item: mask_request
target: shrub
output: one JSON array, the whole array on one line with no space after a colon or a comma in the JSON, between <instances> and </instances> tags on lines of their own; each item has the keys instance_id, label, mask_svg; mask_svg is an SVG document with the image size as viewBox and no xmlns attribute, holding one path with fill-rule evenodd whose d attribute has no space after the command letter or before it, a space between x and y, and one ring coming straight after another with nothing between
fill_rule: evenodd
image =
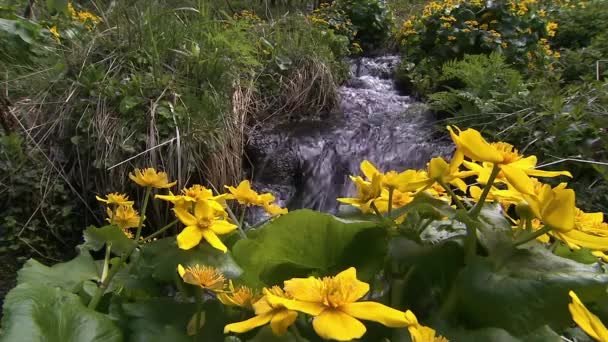
<instances>
[{"instance_id":1,"label":"shrub","mask_svg":"<svg viewBox=\"0 0 608 342\"><path fill-rule=\"evenodd\" d=\"M393 24L393 17L389 10L383 2L379 0L335 0L330 4L322 3L320 8L313 11L311 16L312 20L318 23L327 25L336 31L336 33L341 34L349 38L352 44L353 52L358 52L362 49L368 51L382 47L391 33Z\"/></svg>"},{"instance_id":2,"label":"shrub","mask_svg":"<svg viewBox=\"0 0 608 342\"><path fill-rule=\"evenodd\" d=\"M421 74L433 74L432 68L440 68L442 64L450 60L460 59L466 54L489 54L494 51L503 54L507 62L516 66L520 71L527 72L536 68L544 69L546 64L554 61L555 53L549 47L549 38L555 34L555 24L550 22L542 6L533 0L485 2L478 0L458 0L438 2L434 1L427 4L420 16L414 16L403 23L399 34L406 63L412 63L413 67L406 71L410 79L419 79ZM438 89L431 78L429 86L417 86L426 92Z\"/></svg>"}]
</instances>

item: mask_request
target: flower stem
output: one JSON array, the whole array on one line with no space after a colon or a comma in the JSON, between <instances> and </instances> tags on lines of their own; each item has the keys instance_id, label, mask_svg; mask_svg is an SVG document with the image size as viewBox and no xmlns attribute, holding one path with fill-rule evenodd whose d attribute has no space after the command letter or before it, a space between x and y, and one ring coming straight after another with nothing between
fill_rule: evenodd
<instances>
[{"instance_id":1,"label":"flower stem","mask_svg":"<svg viewBox=\"0 0 608 342\"><path fill-rule=\"evenodd\" d=\"M138 242L141 235L141 233L148 203L152 188L152 187L148 186L146 189L146 193L145 193L143 205L141 210L139 223L138 226L135 237L135 241Z\"/></svg>"},{"instance_id":2,"label":"flower stem","mask_svg":"<svg viewBox=\"0 0 608 342\"><path fill-rule=\"evenodd\" d=\"M245 232L240 223L240 220L236 218L235 214L234 213L230 208L229 206L226 206L227 211L232 221L238 225L237 229L242 239L247 239L247 236Z\"/></svg>"},{"instance_id":3,"label":"flower stem","mask_svg":"<svg viewBox=\"0 0 608 342\"><path fill-rule=\"evenodd\" d=\"M88 308L93 310L96 308L114 276L117 274L121 267L135 249L135 246L129 251L122 255L118 263L112 267L111 267L110 271L107 276L102 282L100 286L97 289L93 297L89 303Z\"/></svg>"},{"instance_id":4,"label":"flower stem","mask_svg":"<svg viewBox=\"0 0 608 342\"><path fill-rule=\"evenodd\" d=\"M152 239L160 235L168 229L172 227L179 222L178 221L177 219L173 221L165 226L161 228L157 231L146 237L144 237L142 241L144 241L144 242Z\"/></svg>"},{"instance_id":5,"label":"flower stem","mask_svg":"<svg viewBox=\"0 0 608 342\"><path fill-rule=\"evenodd\" d=\"M106 278L109 267L109 263L111 252L111 248L112 244L111 243L107 243L106 245L106 249L105 254L103 268L102 273L100 279L103 282L105 279Z\"/></svg>"},{"instance_id":6,"label":"flower stem","mask_svg":"<svg viewBox=\"0 0 608 342\"><path fill-rule=\"evenodd\" d=\"M459 208L465 210L466 208L464 205L449 186L442 180L440 179L436 179L437 183L441 185L446 191L450 196L454 202L458 207Z\"/></svg>"},{"instance_id":7,"label":"flower stem","mask_svg":"<svg viewBox=\"0 0 608 342\"><path fill-rule=\"evenodd\" d=\"M552 229L550 226L546 225L545 226L538 230L532 233L526 235L515 241L513 245L515 247L519 246L535 239L547 233Z\"/></svg>"},{"instance_id":8,"label":"flower stem","mask_svg":"<svg viewBox=\"0 0 608 342\"><path fill-rule=\"evenodd\" d=\"M483 190L483 191L476 205L471 209L469 213L472 218L476 218L479 215L487 197L500 170L499 166L496 162L493 166L492 170L487 183Z\"/></svg>"}]
</instances>

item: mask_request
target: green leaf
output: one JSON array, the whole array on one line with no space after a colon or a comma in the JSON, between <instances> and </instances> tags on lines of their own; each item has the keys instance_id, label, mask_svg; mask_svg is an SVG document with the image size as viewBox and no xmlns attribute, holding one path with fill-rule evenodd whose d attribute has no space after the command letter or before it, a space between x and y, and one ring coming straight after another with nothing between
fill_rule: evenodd
<instances>
[{"instance_id":1,"label":"green leaf","mask_svg":"<svg viewBox=\"0 0 608 342\"><path fill-rule=\"evenodd\" d=\"M67 13L68 0L46 0L48 10L51 12L58 12Z\"/></svg>"},{"instance_id":2,"label":"green leaf","mask_svg":"<svg viewBox=\"0 0 608 342\"><path fill-rule=\"evenodd\" d=\"M277 336L273 334L271 329L268 325L261 328L254 338L247 340L249 342L307 342L310 341L302 337L297 337L293 334L291 332L287 332L284 336Z\"/></svg>"},{"instance_id":3,"label":"green leaf","mask_svg":"<svg viewBox=\"0 0 608 342\"><path fill-rule=\"evenodd\" d=\"M333 216L308 210L297 210L282 216L251 233L250 238L238 241L233 248L234 257L244 270L243 280L251 286L278 284L287 279L298 276L306 276L312 273L323 275L334 274L352 266L370 271L359 275L361 279L371 278L374 273L367 263L382 260L384 252L378 249L378 239L384 240L384 235L379 232L366 232L368 246L375 246L370 250L363 248L362 240L356 240L357 235L367 230L378 228L378 223L373 222L341 220ZM353 249L353 243L358 244L357 250Z\"/></svg>"},{"instance_id":4,"label":"green leaf","mask_svg":"<svg viewBox=\"0 0 608 342\"><path fill-rule=\"evenodd\" d=\"M593 255L591 250L583 248L576 250L572 250L564 244L560 243L554 251L556 255L576 261L585 264L592 264L597 263L598 259L597 257Z\"/></svg>"},{"instance_id":5,"label":"green leaf","mask_svg":"<svg viewBox=\"0 0 608 342\"><path fill-rule=\"evenodd\" d=\"M75 258L67 262L57 264L51 267L46 266L33 259L28 260L18 273L17 284L22 284L26 283L40 285L45 285L51 287L58 287L71 292L76 292L83 282L89 280L97 281L101 271L88 252L84 251Z\"/></svg>"},{"instance_id":6,"label":"green leaf","mask_svg":"<svg viewBox=\"0 0 608 342\"><path fill-rule=\"evenodd\" d=\"M109 225L99 228L91 226L84 231L84 238L85 242L83 247L96 251L100 250L105 244L111 244L111 251L114 253L119 255L130 251L138 244L133 240L129 239L120 228L114 225Z\"/></svg>"},{"instance_id":7,"label":"green leaf","mask_svg":"<svg viewBox=\"0 0 608 342\"><path fill-rule=\"evenodd\" d=\"M463 330L448 333L447 336L452 341L481 341L504 342L560 342L562 341L561 337L547 326L544 326L528 334L519 338L502 329L496 328L486 328L475 330Z\"/></svg>"},{"instance_id":8,"label":"green leaf","mask_svg":"<svg viewBox=\"0 0 608 342\"><path fill-rule=\"evenodd\" d=\"M182 341L193 341L186 334L187 323L195 312L195 306L191 303L179 303L169 298L157 298L151 300L122 304L122 311L128 324L128 329L130 332L130 341L173 341L177 342Z\"/></svg>"},{"instance_id":9,"label":"green leaf","mask_svg":"<svg viewBox=\"0 0 608 342\"><path fill-rule=\"evenodd\" d=\"M203 241L199 246L189 250L183 250L178 248L175 237L168 237L143 245L141 253L142 265L152 274L153 278L163 281L172 281L177 273L177 265L180 264L187 266L198 264L212 266L223 272L226 277L231 278L236 278L243 272L236 263L229 252L225 253L213 248Z\"/></svg>"},{"instance_id":10,"label":"green leaf","mask_svg":"<svg viewBox=\"0 0 608 342\"><path fill-rule=\"evenodd\" d=\"M0 340L8 342L56 341L69 342L95 341L100 342L115 342L123 341L121 332L108 317L84 306L77 295L65 291L58 288L52 288L38 284L25 283L19 285L7 294L4 306L4 316L2 324L4 330Z\"/></svg>"},{"instance_id":11,"label":"green leaf","mask_svg":"<svg viewBox=\"0 0 608 342\"><path fill-rule=\"evenodd\" d=\"M588 300L596 299L603 294L608 282L608 277L599 266L584 265L555 255L540 246L528 249L514 249L510 256L503 256L500 260L489 258L479 258L463 269L455 285L459 299L456 307L465 320L476 326L490 326L502 328L516 335L523 335L548 324L555 328L565 328L570 324L571 320L567 307L569 301L568 290L574 290L578 294Z\"/></svg>"}]
</instances>

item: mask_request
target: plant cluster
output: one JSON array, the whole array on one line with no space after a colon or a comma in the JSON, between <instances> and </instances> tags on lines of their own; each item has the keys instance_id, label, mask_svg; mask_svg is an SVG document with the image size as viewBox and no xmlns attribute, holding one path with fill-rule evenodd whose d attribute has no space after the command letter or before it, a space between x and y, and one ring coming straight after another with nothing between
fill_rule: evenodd
<instances>
[{"instance_id":1,"label":"plant cluster","mask_svg":"<svg viewBox=\"0 0 608 342\"><path fill-rule=\"evenodd\" d=\"M521 0L490 2L477 0L430 1L424 8L421 15L415 15L403 23L398 34L405 56L404 71L415 84L416 88L423 93L435 90L442 85L432 81L440 72L439 68L445 62L456 59L460 59L467 54L488 54L492 52L498 52L504 55L508 63L512 64L521 70L532 70L554 62L560 54L552 50L549 44L549 39L554 36L558 25L549 19L546 6L535 0Z\"/></svg>"},{"instance_id":2,"label":"plant cluster","mask_svg":"<svg viewBox=\"0 0 608 342\"><path fill-rule=\"evenodd\" d=\"M601 213L587 213L575 206L575 192L564 183L552 187L541 179L572 176L569 172L538 170L536 156L525 156L507 142L487 142L477 130L447 127L457 150L449 162L439 156L430 160L425 170L379 171L369 160L361 163L362 176L350 176L357 188L356 196L337 199L362 211L358 218L340 218L307 210L288 212L275 204L273 195L257 193L246 180L220 194L197 184L183 189L177 196L170 191L175 185L166 174L152 168L135 170L128 177L144 190L139 214L126 194L112 193L96 199L106 207L108 226L87 228L76 259L49 268L31 259L19 272L18 284L5 299L2 338L6 340L30 340L40 336L63 340L129 340L216 341L226 338L233 341L264 341L379 340L408 341L489 340L506 339L511 341L558 340L560 334L578 338L585 335L602 342L608 334L602 310L589 310L585 304L605 302L608 276L601 266L608 258L608 226ZM156 230L146 217L154 198L171 204L175 220ZM248 208L263 207L270 218L252 227L243 219ZM91 253L104 249L104 257L96 261ZM184 226L175 234L169 232L176 225Z\"/></svg>"},{"instance_id":3,"label":"plant cluster","mask_svg":"<svg viewBox=\"0 0 608 342\"><path fill-rule=\"evenodd\" d=\"M375 0L336 0L329 3L321 3L320 7L312 12L310 16L311 20L315 23L329 27L337 33L346 37L350 40L352 53L357 53L363 51L371 51L382 47L391 34L394 21L392 14L383 1Z\"/></svg>"}]
</instances>

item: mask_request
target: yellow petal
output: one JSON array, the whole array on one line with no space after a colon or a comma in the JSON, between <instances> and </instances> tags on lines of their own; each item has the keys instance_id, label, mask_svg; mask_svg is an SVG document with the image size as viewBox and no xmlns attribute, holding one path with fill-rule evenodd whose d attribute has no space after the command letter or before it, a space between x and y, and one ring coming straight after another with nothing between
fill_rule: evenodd
<instances>
[{"instance_id":1,"label":"yellow petal","mask_svg":"<svg viewBox=\"0 0 608 342\"><path fill-rule=\"evenodd\" d=\"M331 339L341 341L348 341L359 338L366 332L366 328L360 321L338 310L327 310L313 319L313 327L316 333L321 337L325 339Z\"/></svg>"},{"instance_id":2,"label":"yellow petal","mask_svg":"<svg viewBox=\"0 0 608 342\"><path fill-rule=\"evenodd\" d=\"M570 291L569 294L573 302L568 305L573 319L582 330L597 341L608 341L608 330L595 314L590 312L584 305L573 291Z\"/></svg>"},{"instance_id":3,"label":"yellow petal","mask_svg":"<svg viewBox=\"0 0 608 342\"><path fill-rule=\"evenodd\" d=\"M203 229L202 231L201 229L202 235L209 244L216 249L217 249L225 253L226 253L228 249L227 248L213 231L209 229Z\"/></svg>"},{"instance_id":4,"label":"yellow petal","mask_svg":"<svg viewBox=\"0 0 608 342\"><path fill-rule=\"evenodd\" d=\"M280 310L274 314L270 322L271 329L274 335L281 336L285 335L287 331L288 327L294 323L296 319L298 314L296 311L288 310Z\"/></svg>"},{"instance_id":5,"label":"yellow petal","mask_svg":"<svg viewBox=\"0 0 608 342\"><path fill-rule=\"evenodd\" d=\"M188 211L183 208L176 208L175 207L174 212L176 216L184 225L189 226L196 226L198 222L198 221L195 216L194 216L188 212Z\"/></svg>"},{"instance_id":6,"label":"yellow petal","mask_svg":"<svg viewBox=\"0 0 608 342\"><path fill-rule=\"evenodd\" d=\"M527 174L521 169L508 165L499 165L505 177L510 184L518 191L523 194L534 195L534 184Z\"/></svg>"},{"instance_id":7,"label":"yellow petal","mask_svg":"<svg viewBox=\"0 0 608 342\"><path fill-rule=\"evenodd\" d=\"M228 222L224 220L215 220L211 225L209 228L210 229L215 233L219 235L227 234L233 231L237 228L237 225Z\"/></svg>"},{"instance_id":8,"label":"yellow petal","mask_svg":"<svg viewBox=\"0 0 608 342\"><path fill-rule=\"evenodd\" d=\"M503 161L502 155L483 138L479 132L473 129L468 129L464 131L460 131L456 126L455 128L459 134L456 134L451 127L447 127L451 136L458 149L466 156L475 161L482 161L494 163L499 163Z\"/></svg>"},{"instance_id":9,"label":"yellow petal","mask_svg":"<svg viewBox=\"0 0 608 342\"><path fill-rule=\"evenodd\" d=\"M307 278L295 278L288 280L284 282L284 290L295 299L299 301L320 303L324 300L322 292L322 281L314 277Z\"/></svg>"},{"instance_id":10,"label":"yellow petal","mask_svg":"<svg viewBox=\"0 0 608 342\"><path fill-rule=\"evenodd\" d=\"M181 264L178 264L177 271L178 269L178 274L183 278L185 273L186 273L185 269L184 268Z\"/></svg>"},{"instance_id":11,"label":"yellow petal","mask_svg":"<svg viewBox=\"0 0 608 342\"><path fill-rule=\"evenodd\" d=\"M340 307L340 310L349 315L359 319L372 321L380 323L386 326L395 328L408 326L410 323L403 312L389 307L382 304L369 301L371 302L355 302L346 304Z\"/></svg>"},{"instance_id":12,"label":"yellow petal","mask_svg":"<svg viewBox=\"0 0 608 342\"><path fill-rule=\"evenodd\" d=\"M243 333L251 330L266 324L270 321L272 317L272 313L266 313L268 314L259 315L244 321L233 323L226 325L224 329L224 333L231 333L229 332L238 333Z\"/></svg>"},{"instance_id":13,"label":"yellow petal","mask_svg":"<svg viewBox=\"0 0 608 342\"><path fill-rule=\"evenodd\" d=\"M409 310L407 310L404 315L410 326L411 325L417 325L419 324L417 318L413 312Z\"/></svg>"},{"instance_id":14,"label":"yellow petal","mask_svg":"<svg viewBox=\"0 0 608 342\"><path fill-rule=\"evenodd\" d=\"M198 245L200 242L203 236L201 231L198 227L194 226L188 226L179 234L177 236L177 244L180 249L188 250Z\"/></svg>"},{"instance_id":15,"label":"yellow petal","mask_svg":"<svg viewBox=\"0 0 608 342\"><path fill-rule=\"evenodd\" d=\"M443 158L439 157L435 157L430 160L429 165L429 177L432 179L443 179L444 177L449 175L449 165Z\"/></svg>"},{"instance_id":16,"label":"yellow petal","mask_svg":"<svg viewBox=\"0 0 608 342\"><path fill-rule=\"evenodd\" d=\"M583 232L575 229L565 232L556 231L551 233L561 240L565 242L570 246L582 247L591 249L596 250L604 251L608 250L608 237L602 237L589 234Z\"/></svg>"},{"instance_id":17,"label":"yellow petal","mask_svg":"<svg viewBox=\"0 0 608 342\"><path fill-rule=\"evenodd\" d=\"M549 171L534 169L528 169L524 171L527 175L535 177L549 177L547 178L562 176L566 176L572 178L572 174L570 172L566 171Z\"/></svg>"},{"instance_id":18,"label":"yellow petal","mask_svg":"<svg viewBox=\"0 0 608 342\"><path fill-rule=\"evenodd\" d=\"M298 311L314 316L316 316L323 312L326 308L326 307L320 303L316 302L307 302L290 299L285 298L270 294L267 294L266 297L271 306L276 307L283 307L292 310Z\"/></svg>"},{"instance_id":19,"label":"yellow petal","mask_svg":"<svg viewBox=\"0 0 608 342\"><path fill-rule=\"evenodd\" d=\"M349 285L348 301L353 302L361 298L366 295L369 290L369 284L368 284L357 279L356 274L356 270L354 267L350 267L350 268L346 270L341 272L335 276L335 280Z\"/></svg>"},{"instance_id":20,"label":"yellow petal","mask_svg":"<svg viewBox=\"0 0 608 342\"><path fill-rule=\"evenodd\" d=\"M608 255L601 251L592 251L592 255L593 255L601 259L605 262L608 262Z\"/></svg>"},{"instance_id":21,"label":"yellow petal","mask_svg":"<svg viewBox=\"0 0 608 342\"><path fill-rule=\"evenodd\" d=\"M561 231L568 231L574 229L575 203L575 192L571 189L561 189L555 190L554 188L554 198L544 209L542 215L542 219L545 224L552 226L552 227Z\"/></svg>"},{"instance_id":22,"label":"yellow petal","mask_svg":"<svg viewBox=\"0 0 608 342\"><path fill-rule=\"evenodd\" d=\"M381 174L381 173L372 163L367 160L365 160L361 162L360 167L362 172L366 177L367 179L371 181L376 174Z\"/></svg>"}]
</instances>

